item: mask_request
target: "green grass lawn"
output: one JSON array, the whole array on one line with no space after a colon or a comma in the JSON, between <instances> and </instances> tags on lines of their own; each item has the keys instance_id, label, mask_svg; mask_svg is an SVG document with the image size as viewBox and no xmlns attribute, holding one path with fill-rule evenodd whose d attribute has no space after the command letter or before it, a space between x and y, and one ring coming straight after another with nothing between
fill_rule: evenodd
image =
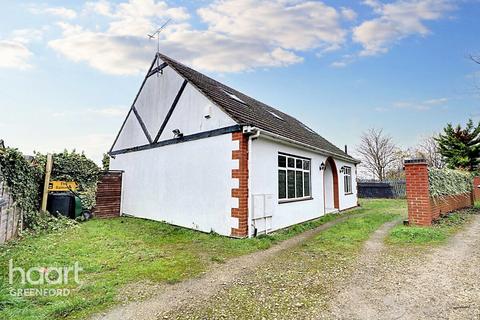
<instances>
[{"instance_id":1,"label":"green grass lawn","mask_svg":"<svg viewBox=\"0 0 480 320\"><path fill-rule=\"evenodd\" d=\"M471 209L466 209L454 212L440 219L430 227L408 226L399 225L392 229L388 238L387 237L387 242L391 244L408 245L420 245L418 246L443 244L450 236L458 231L472 218L472 214L480 214L480 208L477 203L475 207Z\"/></svg>"},{"instance_id":2,"label":"green grass lawn","mask_svg":"<svg viewBox=\"0 0 480 320\"><path fill-rule=\"evenodd\" d=\"M149 281L155 283L172 283L196 276L207 270L210 265L223 262L227 259L267 248L273 244L347 214L355 214L361 210L354 210L340 215L327 215L321 218L285 229L268 236L263 236L253 239L233 239L212 234L207 234L169 225L164 223L133 218L120 218L105 220L93 220L80 224L77 228L54 234L31 237L0 247L0 319L78 319L104 309L118 302L116 298L121 288L130 283L141 281ZM78 288L77 284L57 286L52 285L36 286L31 288L68 288L72 290L68 297L12 297L8 280L8 263L11 258L14 262L14 266L25 268L50 266L54 267L73 266L76 261L83 269L79 276L84 285ZM17 272L13 288L22 288Z\"/></svg>"}]
</instances>

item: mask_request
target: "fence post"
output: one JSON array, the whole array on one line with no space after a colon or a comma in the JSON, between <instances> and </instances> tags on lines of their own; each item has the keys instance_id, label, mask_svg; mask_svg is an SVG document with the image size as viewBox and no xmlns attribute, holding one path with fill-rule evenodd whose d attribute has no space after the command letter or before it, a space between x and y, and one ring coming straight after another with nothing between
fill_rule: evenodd
<instances>
[{"instance_id":1,"label":"fence post","mask_svg":"<svg viewBox=\"0 0 480 320\"><path fill-rule=\"evenodd\" d=\"M428 165L424 159L414 159L410 160L405 160L406 192L408 207L408 220L410 225L419 225L428 226L432 224L433 216L429 189L428 170Z\"/></svg>"}]
</instances>

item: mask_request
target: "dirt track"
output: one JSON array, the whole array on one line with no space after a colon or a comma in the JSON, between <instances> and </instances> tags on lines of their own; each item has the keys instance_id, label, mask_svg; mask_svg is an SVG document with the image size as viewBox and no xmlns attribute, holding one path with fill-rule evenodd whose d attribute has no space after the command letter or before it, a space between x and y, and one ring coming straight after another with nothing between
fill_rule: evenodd
<instances>
[{"instance_id":1,"label":"dirt track","mask_svg":"<svg viewBox=\"0 0 480 320\"><path fill-rule=\"evenodd\" d=\"M353 274L349 281L343 284L343 288L331 302L329 311L320 315L321 319L471 319L480 319L480 216L476 215L465 229L453 237L446 245L436 248L425 254L414 254L407 257L407 252L403 252L404 257L399 259L398 252L391 252L382 245L381 237L373 237L364 248L364 252L358 261Z\"/></svg>"}]
</instances>

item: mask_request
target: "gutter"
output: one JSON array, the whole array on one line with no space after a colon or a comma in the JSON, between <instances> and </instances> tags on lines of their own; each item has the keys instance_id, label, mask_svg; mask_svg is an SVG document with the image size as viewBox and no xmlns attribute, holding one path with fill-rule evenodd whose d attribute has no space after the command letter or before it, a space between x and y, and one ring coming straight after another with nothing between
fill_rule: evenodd
<instances>
[{"instance_id":1,"label":"gutter","mask_svg":"<svg viewBox=\"0 0 480 320\"><path fill-rule=\"evenodd\" d=\"M359 164L360 162L359 160L346 157L343 155L331 152L321 148L316 147L288 138L282 136L256 127L248 126L244 126L242 131L246 134L251 134L255 131L255 138L259 138L260 134L271 140L278 141L297 147L300 146L305 149L321 154L325 156L332 156L351 163Z\"/></svg>"}]
</instances>

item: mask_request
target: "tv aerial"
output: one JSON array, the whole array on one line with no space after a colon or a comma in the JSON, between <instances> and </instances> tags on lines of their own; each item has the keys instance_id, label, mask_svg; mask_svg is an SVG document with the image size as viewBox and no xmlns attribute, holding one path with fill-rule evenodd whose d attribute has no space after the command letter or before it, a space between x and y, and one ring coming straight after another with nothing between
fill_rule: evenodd
<instances>
[{"instance_id":1,"label":"tv aerial","mask_svg":"<svg viewBox=\"0 0 480 320\"><path fill-rule=\"evenodd\" d=\"M156 38L157 40L157 53L159 53L159 46L160 34L165 27L171 22L171 19L169 19L164 23L157 29L151 34L147 34L147 37L148 35L149 39L153 39Z\"/></svg>"}]
</instances>

